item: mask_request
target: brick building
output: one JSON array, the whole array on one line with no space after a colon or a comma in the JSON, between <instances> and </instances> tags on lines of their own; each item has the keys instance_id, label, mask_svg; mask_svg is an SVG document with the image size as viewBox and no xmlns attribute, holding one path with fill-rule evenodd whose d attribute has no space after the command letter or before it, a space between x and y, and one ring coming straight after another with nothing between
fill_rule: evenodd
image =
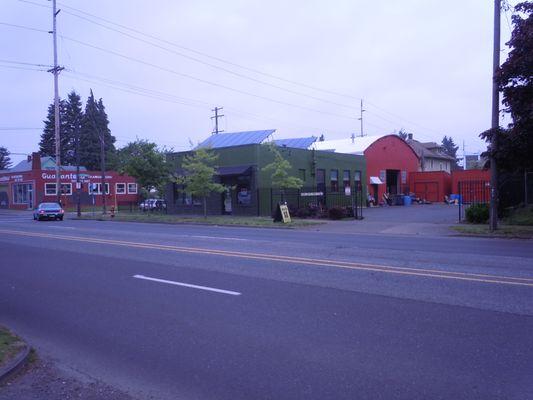
<instances>
[{"instance_id":1,"label":"brick building","mask_svg":"<svg viewBox=\"0 0 533 400\"><path fill-rule=\"evenodd\" d=\"M10 169L0 171L0 208L21 209L32 209L42 202L57 202L57 190L56 185L55 162L52 157L41 157L38 153L34 153L26 159ZM108 206L130 205L135 204L139 201L138 192L138 186L135 179L127 175L122 175L115 171L105 171L105 187L102 191L102 179L100 171L87 171L85 167L80 167L80 199L82 205L102 205L103 195ZM61 166L60 184L62 205L66 208L72 208L77 204L76 175L76 166Z\"/></svg>"}]
</instances>

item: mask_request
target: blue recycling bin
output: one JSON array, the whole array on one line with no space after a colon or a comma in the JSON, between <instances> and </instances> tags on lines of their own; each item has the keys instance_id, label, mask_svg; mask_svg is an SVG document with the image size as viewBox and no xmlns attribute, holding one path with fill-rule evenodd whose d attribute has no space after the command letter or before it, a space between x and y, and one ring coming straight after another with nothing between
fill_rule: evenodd
<instances>
[{"instance_id":1,"label":"blue recycling bin","mask_svg":"<svg viewBox=\"0 0 533 400\"><path fill-rule=\"evenodd\" d=\"M406 206L411 206L412 202L412 197L407 195L403 197L405 207Z\"/></svg>"},{"instance_id":2,"label":"blue recycling bin","mask_svg":"<svg viewBox=\"0 0 533 400\"><path fill-rule=\"evenodd\" d=\"M453 201L457 200L459 204L462 204L462 196L459 194L451 194L450 196L450 200Z\"/></svg>"}]
</instances>

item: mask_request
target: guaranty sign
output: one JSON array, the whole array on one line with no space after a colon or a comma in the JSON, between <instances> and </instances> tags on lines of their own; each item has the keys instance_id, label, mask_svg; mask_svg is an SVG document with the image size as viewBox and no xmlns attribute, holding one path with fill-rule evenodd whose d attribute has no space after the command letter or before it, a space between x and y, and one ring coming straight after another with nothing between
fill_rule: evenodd
<instances>
[{"instance_id":1,"label":"guaranty sign","mask_svg":"<svg viewBox=\"0 0 533 400\"><path fill-rule=\"evenodd\" d=\"M77 176L75 173L69 173L65 174L60 174L60 179L67 179L76 180ZM80 174L80 179L101 179L101 175ZM51 180L56 179L56 175L54 174L46 173L42 173L41 177L45 180ZM113 177L107 175L106 174L105 179L110 179Z\"/></svg>"}]
</instances>

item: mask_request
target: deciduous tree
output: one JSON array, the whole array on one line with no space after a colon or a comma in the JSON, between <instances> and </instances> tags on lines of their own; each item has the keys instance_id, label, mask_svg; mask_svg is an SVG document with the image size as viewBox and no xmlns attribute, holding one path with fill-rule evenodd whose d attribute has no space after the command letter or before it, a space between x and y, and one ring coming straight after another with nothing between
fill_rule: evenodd
<instances>
[{"instance_id":1,"label":"deciduous tree","mask_svg":"<svg viewBox=\"0 0 533 400\"><path fill-rule=\"evenodd\" d=\"M506 112L510 113L512 120L508 127L498 129L497 149L489 148L489 152L495 157L499 169L505 171L512 172L523 169L533 169L533 34L533 2L527 1L516 5L512 21L514 26L510 41L507 44L511 50L506 61L502 65L497 75L497 80L503 95L503 102ZM492 143L493 136L496 132L489 130L482 133L481 137Z\"/></svg>"},{"instance_id":2,"label":"deciduous tree","mask_svg":"<svg viewBox=\"0 0 533 400\"><path fill-rule=\"evenodd\" d=\"M290 188L298 189L303 186L303 182L300 178L292 176L288 173L291 171L292 167L289 161L284 158L275 144L269 143L264 146L268 146L268 150L274 154L274 161L263 168L262 170L266 172L271 172L271 177L272 187L282 189L292 189Z\"/></svg>"},{"instance_id":3,"label":"deciduous tree","mask_svg":"<svg viewBox=\"0 0 533 400\"><path fill-rule=\"evenodd\" d=\"M199 148L189 155L185 156L182 163L183 174L176 181L184 186L184 190L188 195L199 197L203 199L203 205L204 217L207 218L207 197L212 193L222 193L225 189L224 185L214 182L214 178L216 170L215 164L218 159L217 155L209 149Z\"/></svg>"},{"instance_id":4,"label":"deciduous tree","mask_svg":"<svg viewBox=\"0 0 533 400\"><path fill-rule=\"evenodd\" d=\"M157 145L146 140L139 139L129 143L117 151L117 156L118 170L136 178L139 185L149 193L151 189L157 189L159 193L163 193L164 187L169 181L170 172L166 162L165 150L159 149Z\"/></svg>"}]
</instances>

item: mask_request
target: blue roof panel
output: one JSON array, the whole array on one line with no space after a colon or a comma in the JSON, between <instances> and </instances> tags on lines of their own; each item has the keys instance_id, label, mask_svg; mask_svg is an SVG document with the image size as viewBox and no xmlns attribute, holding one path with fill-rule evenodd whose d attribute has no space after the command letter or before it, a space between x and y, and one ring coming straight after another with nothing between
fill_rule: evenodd
<instances>
[{"instance_id":1,"label":"blue roof panel","mask_svg":"<svg viewBox=\"0 0 533 400\"><path fill-rule=\"evenodd\" d=\"M229 133L222 133L210 136L196 147L199 148L206 147L215 148L219 148L243 145L252 144L261 144L271 135L276 131L273 129L271 130L249 131Z\"/></svg>"},{"instance_id":2,"label":"blue roof panel","mask_svg":"<svg viewBox=\"0 0 533 400\"><path fill-rule=\"evenodd\" d=\"M307 149L315 142L317 138L313 136L309 137L301 138L294 138L284 139L274 140L275 144L281 147L289 147L294 148Z\"/></svg>"}]
</instances>

